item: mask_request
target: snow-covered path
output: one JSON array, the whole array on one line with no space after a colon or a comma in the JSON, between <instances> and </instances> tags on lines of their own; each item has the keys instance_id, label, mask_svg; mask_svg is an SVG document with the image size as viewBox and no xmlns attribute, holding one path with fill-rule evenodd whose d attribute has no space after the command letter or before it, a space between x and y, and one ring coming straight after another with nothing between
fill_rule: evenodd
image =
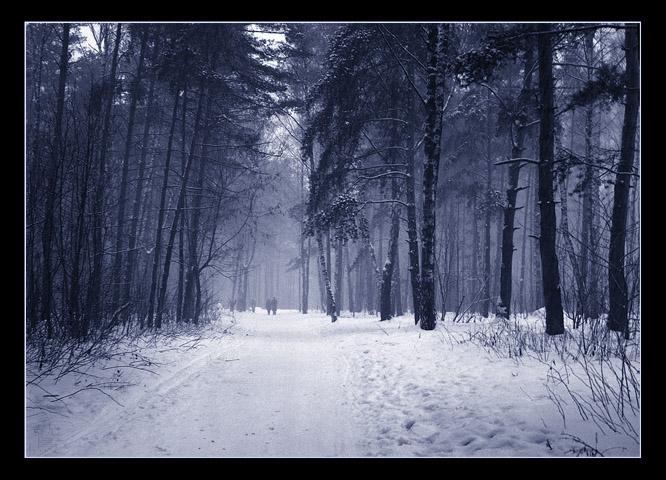
<instances>
[{"instance_id":1,"label":"snow-covered path","mask_svg":"<svg viewBox=\"0 0 666 480\"><path fill-rule=\"evenodd\" d=\"M283 311L269 316L263 312L238 314L232 323L227 315L213 323L194 348L151 347L150 355L159 365L142 369L120 369L107 364L96 373L113 371L126 386L109 391L113 400L94 389L54 403L41 389L27 389L26 450L27 456L89 457L367 457L573 456L589 452L576 437L610 456L638 456L640 447L626 436L599 433L591 421L582 421L573 404L560 413L544 385L550 364L527 357L518 360L500 357L462 339L469 338L470 325L447 323L428 333L419 329L408 316L381 323L375 317L343 318L332 324L326 315ZM65 395L90 376L91 372L82 377L73 376L47 388L49 392Z\"/></svg>"},{"instance_id":2,"label":"snow-covered path","mask_svg":"<svg viewBox=\"0 0 666 480\"><path fill-rule=\"evenodd\" d=\"M352 427L345 383L348 370L344 359L339 357L335 344L321 340L309 317L282 312L277 315L245 314L231 329L233 333L212 344L179 354L178 362L162 366L158 381L147 377L145 387L133 386L126 392L114 395L123 406L108 401L105 410L73 432L64 432L65 438L51 442L53 448L41 453L46 455L128 457L178 456L232 457L355 456Z\"/></svg>"}]
</instances>

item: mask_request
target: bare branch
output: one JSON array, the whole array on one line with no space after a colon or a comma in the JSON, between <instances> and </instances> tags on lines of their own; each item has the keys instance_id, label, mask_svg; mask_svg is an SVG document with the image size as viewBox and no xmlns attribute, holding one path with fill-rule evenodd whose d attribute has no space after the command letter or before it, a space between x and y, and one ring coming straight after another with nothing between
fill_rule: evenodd
<instances>
[{"instance_id":1,"label":"bare branch","mask_svg":"<svg viewBox=\"0 0 666 480\"><path fill-rule=\"evenodd\" d=\"M518 158L509 159L502 161L496 162L493 164L497 166L502 165L504 165L523 162L524 163L529 163L538 165L540 163L538 160L529 158L520 157Z\"/></svg>"},{"instance_id":2,"label":"bare branch","mask_svg":"<svg viewBox=\"0 0 666 480\"><path fill-rule=\"evenodd\" d=\"M405 208L409 208L410 205L400 200L394 199L386 199L384 200L368 200L364 202L360 205L359 210L363 208L367 205L370 204L392 204L396 203L401 205L405 207Z\"/></svg>"},{"instance_id":3,"label":"bare branch","mask_svg":"<svg viewBox=\"0 0 666 480\"><path fill-rule=\"evenodd\" d=\"M384 32L385 27L381 26L380 31L385 42L387 46L403 72L403 73L414 91L420 100L422 105L425 107L427 103L414 83L408 72L402 63L392 47L388 41Z\"/></svg>"}]
</instances>

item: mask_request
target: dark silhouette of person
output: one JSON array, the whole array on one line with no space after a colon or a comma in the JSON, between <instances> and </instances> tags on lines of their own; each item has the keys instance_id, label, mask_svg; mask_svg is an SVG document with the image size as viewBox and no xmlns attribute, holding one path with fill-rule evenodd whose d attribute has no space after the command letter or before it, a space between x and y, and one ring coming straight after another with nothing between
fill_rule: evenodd
<instances>
[{"instance_id":1,"label":"dark silhouette of person","mask_svg":"<svg viewBox=\"0 0 666 480\"><path fill-rule=\"evenodd\" d=\"M275 296L274 296L271 302L272 303L272 307L273 315L276 315L277 307L277 300Z\"/></svg>"},{"instance_id":2,"label":"dark silhouette of person","mask_svg":"<svg viewBox=\"0 0 666 480\"><path fill-rule=\"evenodd\" d=\"M268 298L267 297L266 304L266 311L269 316L272 308L272 300Z\"/></svg>"}]
</instances>

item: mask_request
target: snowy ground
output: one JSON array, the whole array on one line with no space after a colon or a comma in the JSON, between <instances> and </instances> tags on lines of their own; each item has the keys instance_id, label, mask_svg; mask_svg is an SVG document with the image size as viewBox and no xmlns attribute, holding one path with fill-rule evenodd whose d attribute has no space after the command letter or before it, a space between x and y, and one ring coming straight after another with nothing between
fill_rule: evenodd
<instances>
[{"instance_id":1,"label":"snowy ground","mask_svg":"<svg viewBox=\"0 0 666 480\"><path fill-rule=\"evenodd\" d=\"M606 456L640 456L640 445L627 434L614 433L591 417L583 420L574 401L553 382L546 382L554 373L572 373L576 367L562 367L556 354L546 359L523 354L519 359L505 358L468 340L478 327L471 323L440 323L433 332L419 330L408 315L380 323L375 317L341 318L334 324L323 314L303 315L293 311L279 311L276 316L258 312L222 315L201 333L176 336L158 344L150 341L133 345L127 352L60 379L55 385L48 380L26 387L25 455L29 457L516 457L578 456L602 453ZM639 417L632 424L638 429Z\"/></svg>"}]
</instances>

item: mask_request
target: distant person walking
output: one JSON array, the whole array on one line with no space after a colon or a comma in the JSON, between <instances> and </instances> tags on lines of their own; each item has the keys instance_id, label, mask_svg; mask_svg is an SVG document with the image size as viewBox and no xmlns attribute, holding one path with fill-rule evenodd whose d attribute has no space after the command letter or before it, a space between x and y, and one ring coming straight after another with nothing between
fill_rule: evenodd
<instances>
[{"instance_id":1,"label":"distant person walking","mask_svg":"<svg viewBox=\"0 0 666 480\"><path fill-rule=\"evenodd\" d=\"M267 298L266 301L266 310L268 315L270 315L272 307L272 300L269 298Z\"/></svg>"},{"instance_id":2,"label":"distant person walking","mask_svg":"<svg viewBox=\"0 0 666 480\"><path fill-rule=\"evenodd\" d=\"M272 307L273 315L276 315L277 307L277 300L275 296L274 296L271 302L272 303Z\"/></svg>"}]
</instances>

